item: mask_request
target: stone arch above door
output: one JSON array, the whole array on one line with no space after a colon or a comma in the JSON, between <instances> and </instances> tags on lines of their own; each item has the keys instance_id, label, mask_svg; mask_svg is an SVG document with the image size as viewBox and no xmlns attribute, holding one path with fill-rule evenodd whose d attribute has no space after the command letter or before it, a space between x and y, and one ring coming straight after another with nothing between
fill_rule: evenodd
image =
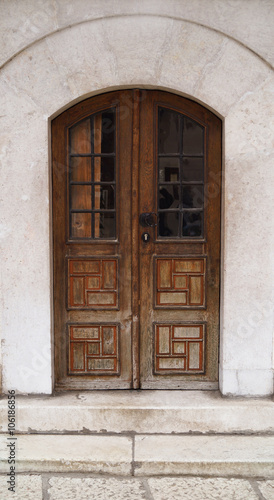
<instances>
[{"instance_id":1,"label":"stone arch above door","mask_svg":"<svg viewBox=\"0 0 274 500\"><path fill-rule=\"evenodd\" d=\"M226 177L223 218L224 236L223 244L222 325L220 367L221 373L221 390L226 394L269 394L272 390L271 354L272 350L271 320L267 307L272 279L267 252L271 245L268 221L264 215L269 213L270 193L264 184L271 170L271 116L273 75L268 65L252 52L228 37L207 28L182 21L158 16L140 16L103 19L78 25L50 35L26 48L2 68L0 76L3 122L4 177L8 200L4 225L7 236L3 248L11 271L4 275L5 283L4 292L7 309L20 308L16 320L4 311L3 386L5 390L12 385L22 392L50 393L52 389L51 361L46 353L42 362L33 364L34 357L40 355L41 345L47 354L51 344L50 264L48 183L48 121L70 106L86 97L119 88L139 87L156 88L188 96L215 111L225 122L224 151L224 166ZM258 217L247 200L256 200L260 216ZM14 363L21 368L22 375L19 380L14 376ZM33 305L26 320L25 316L26 304ZM22 266L16 262L20 246ZM16 238L10 238L14 227L18 228ZM261 247L261 233L264 233L264 248ZM243 259L247 248L250 253L248 259ZM13 189L13 203L10 202L11 185ZM14 344L19 343L18 350L14 351ZM254 320L254 310L259 312Z\"/></svg>"},{"instance_id":2,"label":"stone arch above door","mask_svg":"<svg viewBox=\"0 0 274 500\"><path fill-rule=\"evenodd\" d=\"M138 13L134 2L120 1L119 4L110 5L108 0L101 0L99 9L95 8L93 4L87 5L85 0L79 0L71 4L70 0L64 0L60 6L57 1L55 7L51 0L43 1L43 7L38 9L36 4L21 2L17 6L17 16L10 15L9 9L13 7L12 2L3 6L2 14L3 24L3 31L5 40L0 62L3 64L17 55L21 51L38 41L49 36L53 33L84 23L97 21L109 17L136 17L141 15L149 17L162 17L195 24L220 33L240 43L254 52L270 64L273 63L272 38L272 26L273 6L266 1L257 2L252 0L247 4L239 0L236 4L224 2L213 2L204 10L204 0L197 0L194 4L189 4L188 0L181 0L179 10L177 0L170 0L168 4L164 1L153 4L149 2L138 3ZM243 25L248 25L248 30L242 29ZM19 23L19 30L14 27ZM13 36L15 31L17 36Z\"/></svg>"}]
</instances>

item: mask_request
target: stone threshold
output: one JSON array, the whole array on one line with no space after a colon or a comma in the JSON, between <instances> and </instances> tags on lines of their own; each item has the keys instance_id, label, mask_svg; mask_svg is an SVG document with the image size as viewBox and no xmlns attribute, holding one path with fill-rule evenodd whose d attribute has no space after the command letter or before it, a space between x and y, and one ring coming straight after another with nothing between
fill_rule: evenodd
<instances>
[{"instance_id":1,"label":"stone threshold","mask_svg":"<svg viewBox=\"0 0 274 500\"><path fill-rule=\"evenodd\" d=\"M218 391L119 391L72 392L60 393L51 396L16 396L16 432L21 433L68 433L87 434L91 433L134 434L183 434L187 433L210 434L263 434L274 433L274 405L272 400L267 398L223 398ZM7 397L3 396L0 400L0 433L6 432L7 426Z\"/></svg>"},{"instance_id":2,"label":"stone threshold","mask_svg":"<svg viewBox=\"0 0 274 500\"><path fill-rule=\"evenodd\" d=\"M274 478L274 436L227 436L156 435L115 436L107 435L45 435L18 435L15 443L16 455L16 472L21 473L81 473L132 476L177 475L229 476L239 476L269 478ZM7 444L13 441L7 441L7 436L1 434L0 439L0 473L8 473L7 452Z\"/></svg>"}]
</instances>

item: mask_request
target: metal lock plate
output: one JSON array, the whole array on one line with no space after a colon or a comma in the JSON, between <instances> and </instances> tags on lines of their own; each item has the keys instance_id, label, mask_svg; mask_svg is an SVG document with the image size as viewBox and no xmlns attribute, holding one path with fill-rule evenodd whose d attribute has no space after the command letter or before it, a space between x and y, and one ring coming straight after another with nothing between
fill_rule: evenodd
<instances>
[{"instance_id":1,"label":"metal lock plate","mask_svg":"<svg viewBox=\"0 0 274 500\"><path fill-rule=\"evenodd\" d=\"M142 227L153 227L157 225L157 221L155 224L154 218L157 214L153 212L145 212L139 215L139 222Z\"/></svg>"}]
</instances>

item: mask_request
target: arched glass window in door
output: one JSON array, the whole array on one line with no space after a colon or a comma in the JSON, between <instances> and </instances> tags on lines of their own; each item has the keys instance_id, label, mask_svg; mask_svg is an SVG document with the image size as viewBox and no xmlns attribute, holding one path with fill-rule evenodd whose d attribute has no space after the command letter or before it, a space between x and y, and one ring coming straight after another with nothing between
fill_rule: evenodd
<instances>
[{"instance_id":1,"label":"arched glass window in door","mask_svg":"<svg viewBox=\"0 0 274 500\"><path fill-rule=\"evenodd\" d=\"M70 238L75 239L85 239L116 238L116 206L115 202L116 196L116 110L108 109L102 112L92 115L70 128L69 141L69 162L70 166L69 185L70 215Z\"/></svg>"},{"instance_id":2,"label":"arched glass window in door","mask_svg":"<svg viewBox=\"0 0 274 500\"><path fill-rule=\"evenodd\" d=\"M192 119L182 114L159 106L158 131L158 210L159 214L158 237L163 238L185 238L202 237L204 232L204 213L203 209L204 203L204 142L205 138L204 127Z\"/></svg>"}]
</instances>

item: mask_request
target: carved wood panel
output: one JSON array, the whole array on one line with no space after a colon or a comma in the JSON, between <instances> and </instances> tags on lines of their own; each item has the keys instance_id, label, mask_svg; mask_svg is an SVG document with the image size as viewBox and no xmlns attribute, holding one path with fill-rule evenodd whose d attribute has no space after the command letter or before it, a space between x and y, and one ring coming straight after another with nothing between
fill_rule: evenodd
<instances>
[{"instance_id":1,"label":"carved wood panel","mask_svg":"<svg viewBox=\"0 0 274 500\"><path fill-rule=\"evenodd\" d=\"M205 308L205 281L206 263L205 258L156 258L156 308Z\"/></svg>"},{"instance_id":2,"label":"carved wood panel","mask_svg":"<svg viewBox=\"0 0 274 500\"><path fill-rule=\"evenodd\" d=\"M154 374L164 374L171 373L175 374L186 373L202 373L204 370L205 332L205 323L197 324L192 324L187 323L183 324L154 324Z\"/></svg>"},{"instance_id":3,"label":"carved wood panel","mask_svg":"<svg viewBox=\"0 0 274 500\"><path fill-rule=\"evenodd\" d=\"M117 275L118 265L118 260L114 258L112 259L100 259L68 259L68 271L69 275L68 286L68 304L69 308L89 309L118 309L118 303Z\"/></svg>"},{"instance_id":4,"label":"carved wood panel","mask_svg":"<svg viewBox=\"0 0 274 500\"><path fill-rule=\"evenodd\" d=\"M109 374L119 374L120 359L119 358L119 326L107 324L71 324L69 327L69 370L71 374L92 374L96 375Z\"/></svg>"}]
</instances>

